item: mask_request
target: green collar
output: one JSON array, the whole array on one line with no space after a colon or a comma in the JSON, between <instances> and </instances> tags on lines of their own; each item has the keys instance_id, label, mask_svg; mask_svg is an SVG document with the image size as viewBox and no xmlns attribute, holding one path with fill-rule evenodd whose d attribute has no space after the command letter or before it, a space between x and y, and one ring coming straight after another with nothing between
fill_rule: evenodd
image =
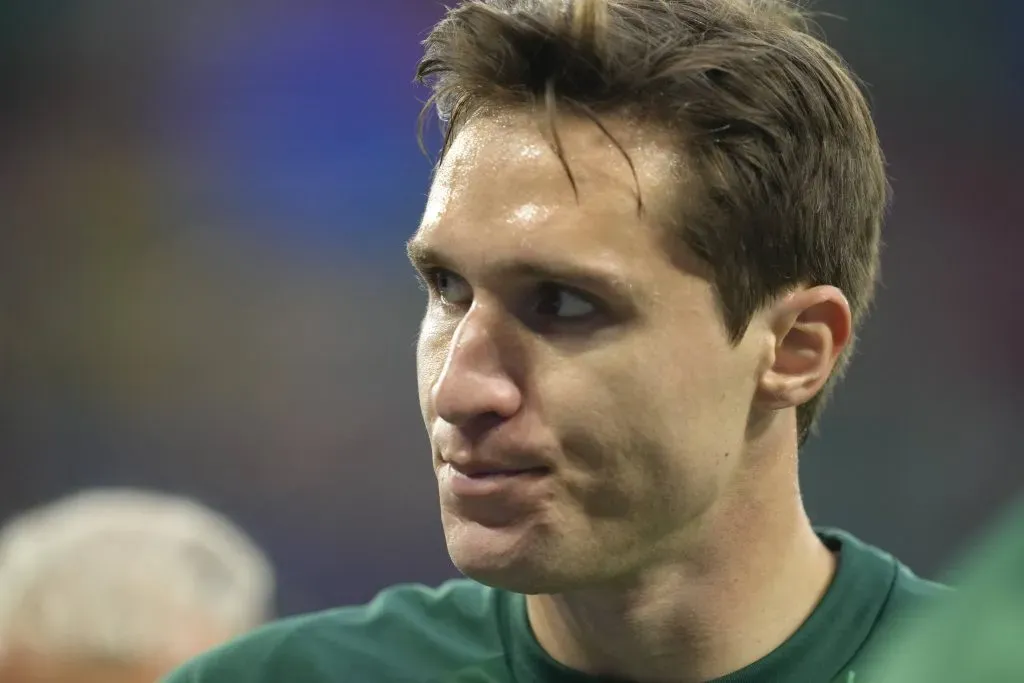
<instances>
[{"instance_id":1,"label":"green collar","mask_svg":"<svg viewBox=\"0 0 1024 683\"><path fill-rule=\"evenodd\" d=\"M868 546L846 532L832 529L819 529L818 533L827 546L838 554L839 560L835 577L819 605L805 622L785 643L762 659L736 672L717 679L713 683L764 683L768 681L836 681L869 638L885 606L896 577L898 565L892 557ZM592 676L568 668L553 660L539 645L528 623L525 596L508 593L507 636L508 654L515 680L521 683L609 683L609 679ZM856 677L852 673L840 683L853 683Z\"/></svg>"}]
</instances>

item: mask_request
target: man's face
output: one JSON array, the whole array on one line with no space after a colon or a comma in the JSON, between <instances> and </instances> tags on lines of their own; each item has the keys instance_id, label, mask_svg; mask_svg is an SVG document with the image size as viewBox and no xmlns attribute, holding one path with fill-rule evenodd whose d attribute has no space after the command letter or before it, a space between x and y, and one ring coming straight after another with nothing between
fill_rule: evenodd
<instances>
[{"instance_id":1,"label":"man's face","mask_svg":"<svg viewBox=\"0 0 1024 683\"><path fill-rule=\"evenodd\" d=\"M638 215L636 185L625 157L592 122L563 117L557 127L579 190L577 201L565 170L532 116L510 114L477 118L462 129L436 174L421 227L410 244L410 255L431 290L417 349L419 395L439 486L443 525L451 558L463 573L482 582L526 593L559 592L621 578L681 544L694 522L728 484L741 450L763 354L763 339L730 344L705 269L685 254L671 260L654 222L682 181L684 169L661 136L621 122L608 125L634 162L647 213Z\"/></svg>"}]
</instances>

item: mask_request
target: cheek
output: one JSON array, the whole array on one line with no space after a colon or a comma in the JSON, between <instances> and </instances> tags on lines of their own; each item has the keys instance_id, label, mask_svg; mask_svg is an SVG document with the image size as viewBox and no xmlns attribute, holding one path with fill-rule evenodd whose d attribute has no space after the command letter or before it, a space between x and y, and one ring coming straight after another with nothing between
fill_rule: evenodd
<instances>
[{"instance_id":1,"label":"cheek","mask_svg":"<svg viewBox=\"0 0 1024 683\"><path fill-rule=\"evenodd\" d=\"M451 332L447 326L439 324L434 317L428 312L422 322L416 346L416 358L418 390L422 409L426 412L430 395L430 391L443 369L446 359L451 337Z\"/></svg>"},{"instance_id":2,"label":"cheek","mask_svg":"<svg viewBox=\"0 0 1024 683\"><path fill-rule=\"evenodd\" d=\"M742 397L754 388L741 387L743 374L728 348L717 348L711 343L658 338L651 336L559 364L542 383L545 420L558 432L567 456L594 479L592 486L616 486L624 495L630 491L639 496L672 487L704 486L713 475L721 452L731 448L730 433L742 435L746 417Z\"/></svg>"},{"instance_id":3,"label":"cheek","mask_svg":"<svg viewBox=\"0 0 1024 683\"><path fill-rule=\"evenodd\" d=\"M564 377L564 386L573 390L551 392L547 414L557 430L566 465L565 480L568 494L583 515L592 522L628 529L630 535L648 538L660 528L660 520L669 518L676 502L688 498L678 490L688 486L694 477L682 470L678 443L673 440L673 431L662 416L651 378L645 377L641 366L630 372L622 365L614 371L605 364L598 375Z\"/></svg>"},{"instance_id":4,"label":"cheek","mask_svg":"<svg viewBox=\"0 0 1024 683\"><path fill-rule=\"evenodd\" d=\"M663 391L658 385L663 375L641 354L636 354L632 348L606 349L554 365L537 387L542 397L544 420L557 432L569 463L604 483L612 482L620 488L628 489L651 476L661 458L655 456L665 424L661 411Z\"/></svg>"}]
</instances>

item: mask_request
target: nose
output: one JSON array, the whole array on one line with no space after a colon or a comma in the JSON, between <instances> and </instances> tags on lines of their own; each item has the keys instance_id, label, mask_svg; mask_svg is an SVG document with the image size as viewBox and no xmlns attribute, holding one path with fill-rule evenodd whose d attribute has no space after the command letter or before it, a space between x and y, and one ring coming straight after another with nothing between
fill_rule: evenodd
<instances>
[{"instance_id":1,"label":"nose","mask_svg":"<svg viewBox=\"0 0 1024 683\"><path fill-rule=\"evenodd\" d=\"M504 420L518 413L522 403L521 390L506 368L495 322L488 313L474 305L461 320L451 340L444 366L431 389L431 397L437 416L449 423L464 428L482 418Z\"/></svg>"}]
</instances>

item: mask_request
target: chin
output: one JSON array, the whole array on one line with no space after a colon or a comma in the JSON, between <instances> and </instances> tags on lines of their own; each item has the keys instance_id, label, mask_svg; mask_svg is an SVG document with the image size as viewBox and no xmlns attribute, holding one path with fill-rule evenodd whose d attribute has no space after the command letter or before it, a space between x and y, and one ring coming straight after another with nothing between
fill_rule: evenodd
<instances>
[{"instance_id":1,"label":"chin","mask_svg":"<svg viewBox=\"0 0 1024 683\"><path fill-rule=\"evenodd\" d=\"M456 568L466 577L488 586L522 594L548 594L562 592L579 586L580 582L564 558L574 556L558 549L549 539L537 538L535 532L509 528L489 528L469 522L459 522L454 529L445 529L449 555Z\"/></svg>"}]
</instances>

